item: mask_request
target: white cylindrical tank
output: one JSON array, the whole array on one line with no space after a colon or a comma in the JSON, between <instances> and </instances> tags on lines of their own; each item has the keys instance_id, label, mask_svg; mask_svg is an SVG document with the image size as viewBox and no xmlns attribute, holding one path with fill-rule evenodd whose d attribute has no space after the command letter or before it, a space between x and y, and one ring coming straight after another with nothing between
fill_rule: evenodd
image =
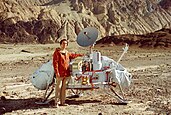
<instances>
[{"instance_id":1,"label":"white cylindrical tank","mask_svg":"<svg viewBox=\"0 0 171 115\"><path fill-rule=\"evenodd\" d=\"M54 73L54 69L52 64L52 60L50 60L50 61L44 64L36 71L31 75L31 82L33 85L34 86L38 89L41 90L45 90L47 87L48 86L53 82Z\"/></svg>"},{"instance_id":2,"label":"white cylindrical tank","mask_svg":"<svg viewBox=\"0 0 171 115\"><path fill-rule=\"evenodd\" d=\"M93 57L92 61L93 65L93 70L101 70L102 66L101 57L101 53L99 52L93 52Z\"/></svg>"}]
</instances>

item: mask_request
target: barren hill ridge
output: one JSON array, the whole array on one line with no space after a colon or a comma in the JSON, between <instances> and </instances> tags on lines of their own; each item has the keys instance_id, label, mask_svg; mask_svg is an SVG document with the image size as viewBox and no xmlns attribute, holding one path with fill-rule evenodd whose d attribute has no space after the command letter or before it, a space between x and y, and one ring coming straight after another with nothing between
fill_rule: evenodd
<instances>
[{"instance_id":1,"label":"barren hill ridge","mask_svg":"<svg viewBox=\"0 0 171 115\"><path fill-rule=\"evenodd\" d=\"M104 37L108 36L128 34L134 34L141 35L151 33L163 29L167 28L171 28L171 0L109 0L2 0L0 3L0 43L18 43L22 42L27 43L52 43L57 42L62 38L60 37L65 37L71 41L75 41L77 34L84 28L90 26L96 27L99 31L99 35L98 40Z\"/></svg>"}]
</instances>

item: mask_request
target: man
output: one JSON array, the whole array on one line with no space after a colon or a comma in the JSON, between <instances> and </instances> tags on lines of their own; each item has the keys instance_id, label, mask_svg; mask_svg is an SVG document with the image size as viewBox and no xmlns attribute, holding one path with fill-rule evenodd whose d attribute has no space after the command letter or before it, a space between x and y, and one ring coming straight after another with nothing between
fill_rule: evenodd
<instances>
[{"instance_id":1,"label":"man","mask_svg":"<svg viewBox=\"0 0 171 115\"><path fill-rule=\"evenodd\" d=\"M53 55L53 64L55 72L56 78L56 84L55 99L55 103L57 107L58 105L58 100L56 99L59 99L60 103L61 106L65 106L66 104L65 105L66 91L66 87L68 80L69 82L70 77L70 73L69 64L70 60L75 58L79 56L84 56L81 54L74 54L67 51L68 41L66 39L62 39L60 42L60 48L56 48L56 49ZM60 86L61 82L62 84L60 88Z\"/></svg>"}]
</instances>

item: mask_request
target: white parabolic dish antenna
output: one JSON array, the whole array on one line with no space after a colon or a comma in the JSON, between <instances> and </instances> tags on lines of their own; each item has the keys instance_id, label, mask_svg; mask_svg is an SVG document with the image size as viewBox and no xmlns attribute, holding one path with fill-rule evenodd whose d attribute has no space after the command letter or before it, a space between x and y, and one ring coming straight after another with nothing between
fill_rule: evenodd
<instances>
[{"instance_id":1,"label":"white parabolic dish antenna","mask_svg":"<svg viewBox=\"0 0 171 115\"><path fill-rule=\"evenodd\" d=\"M98 36L98 32L96 28L94 27L88 27L84 29L78 34L77 38L77 42L80 46L85 47L90 46L94 44Z\"/></svg>"}]
</instances>

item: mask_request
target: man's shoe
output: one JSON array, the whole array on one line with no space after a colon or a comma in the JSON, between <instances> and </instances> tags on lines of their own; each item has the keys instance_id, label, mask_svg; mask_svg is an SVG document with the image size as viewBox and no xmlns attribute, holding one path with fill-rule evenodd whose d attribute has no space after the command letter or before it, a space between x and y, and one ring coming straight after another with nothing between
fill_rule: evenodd
<instances>
[{"instance_id":1,"label":"man's shoe","mask_svg":"<svg viewBox=\"0 0 171 115\"><path fill-rule=\"evenodd\" d=\"M68 106L68 104L59 104L59 106Z\"/></svg>"},{"instance_id":2,"label":"man's shoe","mask_svg":"<svg viewBox=\"0 0 171 115\"><path fill-rule=\"evenodd\" d=\"M59 108L59 104L55 104L51 107L55 108Z\"/></svg>"}]
</instances>

